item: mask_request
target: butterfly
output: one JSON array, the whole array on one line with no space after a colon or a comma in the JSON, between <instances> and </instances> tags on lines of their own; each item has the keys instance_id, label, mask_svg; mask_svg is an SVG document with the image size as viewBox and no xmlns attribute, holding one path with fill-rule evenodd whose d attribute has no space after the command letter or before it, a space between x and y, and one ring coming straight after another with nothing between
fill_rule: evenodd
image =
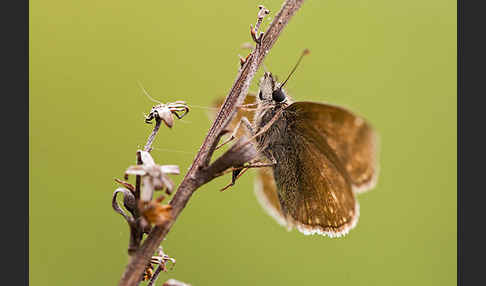
<instances>
[{"instance_id":1,"label":"butterfly","mask_svg":"<svg viewBox=\"0 0 486 286\"><path fill-rule=\"evenodd\" d=\"M295 70L305 53L304 52L284 83L279 83L270 72L265 72L259 83L258 96L247 96L243 106L256 106L251 113L246 109L241 109L230 124L230 128L238 129L237 137L242 134L239 127L242 122L246 128L245 133L250 133L261 158L269 167L257 169L255 188L256 195L264 209L279 223L289 229L295 228L305 234L317 234L333 237L343 236L356 226L359 216L359 205L356 195L374 187L377 181L378 173L377 155L378 147L378 136L372 126L363 118L342 107L325 103L302 101L295 101L287 95L283 87ZM253 117L252 123L247 117Z\"/></svg>"}]
</instances>

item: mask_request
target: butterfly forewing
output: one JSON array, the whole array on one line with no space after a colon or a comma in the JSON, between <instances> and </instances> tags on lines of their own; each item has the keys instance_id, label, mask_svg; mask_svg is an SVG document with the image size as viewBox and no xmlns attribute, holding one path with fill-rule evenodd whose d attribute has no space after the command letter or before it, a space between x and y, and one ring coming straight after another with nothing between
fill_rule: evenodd
<instances>
[{"instance_id":1,"label":"butterfly forewing","mask_svg":"<svg viewBox=\"0 0 486 286\"><path fill-rule=\"evenodd\" d=\"M319 233L333 237L344 235L356 224L358 217L358 205L353 193L350 180L336 155L317 130L310 128L291 109L291 113L286 111L276 124L276 129L284 125L286 130L280 130L281 137L272 148L273 156L277 159L277 163L273 169L282 211L289 224L294 226L305 234Z\"/></svg>"},{"instance_id":2,"label":"butterfly forewing","mask_svg":"<svg viewBox=\"0 0 486 286\"><path fill-rule=\"evenodd\" d=\"M272 149L275 158L278 158L276 166L272 168L258 169L255 184L255 192L264 209L278 222L290 229L294 227L306 234L318 233L334 237L346 234L357 222L359 215L359 206L353 192L363 191L372 187L377 175L376 152L377 136L369 123L345 109L337 106L311 102L295 102L286 108L279 119L274 124L280 139L275 141ZM229 129L235 128L243 115L252 120L253 112L240 109L229 125ZM255 103L255 97L247 96L244 104Z\"/></svg>"},{"instance_id":3,"label":"butterfly forewing","mask_svg":"<svg viewBox=\"0 0 486 286\"><path fill-rule=\"evenodd\" d=\"M296 120L302 121L305 128L315 128L321 136L335 153L348 173L355 191L358 192L367 190L373 187L376 182L377 172L377 136L371 125L362 118L341 107L326 104L311 102L296 102L286 108L286 112L294 112Z\"/></svg>"}]
</instances>

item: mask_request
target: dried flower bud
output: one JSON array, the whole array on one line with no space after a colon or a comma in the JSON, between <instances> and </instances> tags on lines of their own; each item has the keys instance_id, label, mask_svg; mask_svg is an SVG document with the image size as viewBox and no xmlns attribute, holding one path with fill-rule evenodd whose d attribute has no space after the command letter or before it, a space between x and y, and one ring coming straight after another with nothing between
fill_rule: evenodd
<instances>
[{"instance_id":1,"label":"dried flower bud","mask_svg":"<svg viewBox=\"0 0 486 286\"><path fill-rule=\"evenodd\" d=\"M147 221L152 224L156 225L160 225L172 219L171 211L173 206L169 205L162 205L159 203L163 200L163 196L161 198L148 202L139 201L139 209L142 214Z\"/></svg>"},{"instance_id":2,"label":"dried flower bud","mask_svg":"<svg viewBox=\"0 0 486 286\"><path fill-rule=\"evenodd\" d=\"M143 276L143 281L147 281L151 279L153 275L154 271L153 270L153 266L150 264L149 263L145 269Z\"/></svg>"}]
</instances>

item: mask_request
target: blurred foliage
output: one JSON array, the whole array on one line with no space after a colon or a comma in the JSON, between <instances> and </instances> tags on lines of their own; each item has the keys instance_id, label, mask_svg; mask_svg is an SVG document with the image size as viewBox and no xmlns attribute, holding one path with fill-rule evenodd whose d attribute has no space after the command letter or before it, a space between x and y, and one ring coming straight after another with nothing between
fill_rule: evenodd
<instances>
[{"instance_id":1,"label":"blurred foliage","mask_svg":"<svg viewBox=\"0 0 486 286\"><path fill-rule=\"evenodd\" d=\"M223 193L217 191L231 180L229 176L217 179L198 190L163 243L165 252L178 260L175 269L167 274L162 274L158 283L173 278L196 285L456 285L456 161L456 2L433 0L418 1L350 0L346 1L307 1L292 20L266 59L265 66L283 79L305 47L312 51L286 87L295 100L325 101L345 106L369 119L379 132L381 140L381 172L377 188L360 196L361 216L357 227L342 239L303 235L295 231L288 232L263 211L253 194L253 171L244 175L234 188ZM30 5L30 282L34 285L116 285L127 262L128 226L111 208L110 199L116 185L113 178L121 178L125 168L134 163L136 150L143 145L151 129L141 115L149 111L153 103L143 96L137 83L138 79L154 98L164 101L184 100L195 106L209 106L213 100L227 94L237 74L238 55L247 56L239 45L250 40L249 25L255 22L258 4L263 4L275 14L283 1L92 1L33 0ZM183 121L177 121L173 130L163 129L155 142L153 156L160 164L178 164L183 172L188 168L210 125L206 110L194 107ZM255 90L261 71L250 89ZM183 176L172 176L178 184Z\"/></svg>"}]
</instances>

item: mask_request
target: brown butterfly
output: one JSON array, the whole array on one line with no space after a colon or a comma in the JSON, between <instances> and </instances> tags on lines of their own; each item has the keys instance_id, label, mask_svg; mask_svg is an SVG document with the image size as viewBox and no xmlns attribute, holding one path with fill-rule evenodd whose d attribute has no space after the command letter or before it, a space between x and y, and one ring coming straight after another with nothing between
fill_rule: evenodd
<instances>
[{"instance_id":1,"label":"brown butterfly","mask_svg":"<svg viewBox=\"0 0 486 286\"><path fill-rule=\"evenodd\" d=\"M259 201L272 217L290 230L294 227L304 234L319 234L331 237L339 237L346 234L356 225L359 215L359 205L355 194L371 189L375 186L378 172L377 159L377 135L369 123L362 118L341 107L317 102L295 102L284 92L283 87L297 67L303 56L308 53L307 49L301 57L285 81L281 84L276 81L270 72L265 72L260 82L258 96L246 96L245 106L255 105L252 124L240 113L232 120L232 127L238 129L241 121L255 141L255 145L262 158L271 164L269 168L258 168L255 190Z\"/></svg>"}]
</instances>

